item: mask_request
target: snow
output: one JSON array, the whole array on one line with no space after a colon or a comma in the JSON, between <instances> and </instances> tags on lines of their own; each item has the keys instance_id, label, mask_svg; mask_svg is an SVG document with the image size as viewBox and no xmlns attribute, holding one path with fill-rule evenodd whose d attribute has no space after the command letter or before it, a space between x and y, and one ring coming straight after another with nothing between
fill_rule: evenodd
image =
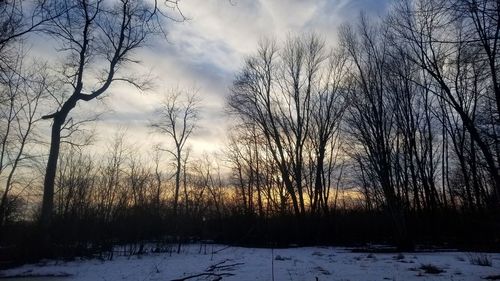
<instances>
[{"instance_id":1,"label":"snow","mask_svg":"<svg viewBox=\"0 0 500 281\"><path fill-rule=\"evenodd\" d=\"M325 247L312 247L277 249L231 247L223 245L202 245L193 244L183 246L181 253L149 253L145 255L128 257L120 256L110 261L92 260L80 260L68 262L58 261L47 261L36 264L26 265L0 272L0 276L17 276L70 275L70 277L62 277L42 278L47 281L54 280L172 280L202 274L198 277L186 280L236 280L240 281L251 280L274 280L292 280L441 280L479 280L486 277L500 275L500 254L487 254L456 252L428 252L392 254L386 253L354 253L345 248ZM492 261L492 266L473 265L469 259L485 255ZM431 265L444 271L438 274L426 273L422 265ZM37 278L9 279L12 280L43 280ZM223 279L217 279L218 275Z\"/></svg>"}]
</instances>

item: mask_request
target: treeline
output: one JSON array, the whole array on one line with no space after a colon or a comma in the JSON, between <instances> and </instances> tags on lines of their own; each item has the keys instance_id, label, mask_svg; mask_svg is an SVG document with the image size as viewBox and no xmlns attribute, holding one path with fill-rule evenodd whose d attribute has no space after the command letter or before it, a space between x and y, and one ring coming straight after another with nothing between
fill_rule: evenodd
<instances>
[{"instance_id":1,"label":"treeline","mask_svg":"<svg viewBox=\"0 0 500 281\"><path fill-rule=\"evenodd\" d=\"M222 181L221 170L211 162L203 159L196 163L190 163L183 170L177 204L174 201L176 192L175 177L165 172L160 161L166 161L158 149L152 151L153 159L145 159L135 152L133 146L123 144L123 137L117 137L104 156L97 159L81 152L71 151L62 155L56 185L54 220L51 237L58 243L82 243L76 247L85 250L88 245L112 247L116 243L125 244L153 240L165 242L181 242L191 239L201 239L203 221L224 216L229 213L232 201L226 187Z\"/></svg>"},{"instance_id":2,"label":"treeline","mask_svg":"<svg viewBox=\"0 0 500 281\"><path fill-rule=\"evenodd\" d=\"M446 220L473 213L485 224L494 224L499 205L499 141L497 133L499 122L498 48L499 16L500 6L497 1L397 1L386 17L374 20L361 15L357 23L341 26L336 46L331 50L320 35L311 34L287 37L284 41L262 40L255 54L248 57L234 82L228 106L240 122L233 134L230 151L235 181L242 206L261 214L269 210L273 213L293 213L296 217L329 215L337 206L339 185L357 195L365 211L384 211L392 222L395 240L403 247L412 248L416 226L413 218L421 218L431 228ZM496 236L494 228L488 231L492 245Z\"/></svg>"},{"instance_id":3,"label":"treeline","mask_svg":"<svg viewBox=\"0 0 500 281\"><path fill-rule=\"evenodd\" d=\"M247 57L241 69L235 76L226 105L234 124L227 136L226 148L218 155L192 156L189 147L189 138L196 129L202 104L195 92L177 89L170 91L152 118L151 130L165 137L165 144L152 147L146 155L127 143L124 136L117 136L104 153L91 153L87 147L91 140L83 129L89 120L78 120L69 113L78 103L93 99L107 91L111 84L124 81L140 88L145 86L127 75L115 76L115 71L134 60L132 51L142 46L147 35L163 31L149 29L141 23L154 19L153 25L158 29L157 8L121 2L124 22L111 21L112 8L97 2L68 1L72 6L50 6L50 1L39 3L27 9L13 9L19 2L0 1L0 8L11 16L1 20L0 47L0 182L3 188L0 209L0 239L2 259L29 257L38 246L42 255L75 255L109 251L117 244L156 242L160 250L165 243L179 244L192 240L209 239L230 243L269 245L384 242L397 244L401 249L413 249L416 243L447 243L459 247L498 247L500 192L500 150L498 132L500 105L499 59L500 3L490 0L409 0L395 2L386 16L375 20L362 15L355 23L343 25L337 34L315 34L289 35L283 40L261 39L255 52ZM69 54L59 71L52 71L48 64L36 63L22 47L30 34L56 37L64 42L58 51ZM110 65L106 78L96 84L101 91L86 93L84 85L96 82L83 74L96 73L101 65L88 66L101 60ZM47 165L46 150L44 119L52 119L49 161ZM69 14L86 20L72 22L73 29L64 29ZM325 36L334 37L335 46L329 46ZM89 41L86 36L103 39Z\"/></svg>"}]
</instances>

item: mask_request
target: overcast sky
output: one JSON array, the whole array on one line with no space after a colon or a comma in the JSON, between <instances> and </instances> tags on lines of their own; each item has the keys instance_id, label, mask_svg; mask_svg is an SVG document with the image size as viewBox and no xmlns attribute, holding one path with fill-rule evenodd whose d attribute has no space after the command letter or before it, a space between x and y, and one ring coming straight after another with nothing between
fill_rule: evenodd
<instances>
[{"instance_id":1,"label":"overcast sky","mask_svg":"<svg viewBox=\"0 0 500 281\"><path fill-rule=\"evenodd\" d=\"M95 126L101 142L111 135L118 129L127 131L128 141L139 146L150 147L154 143L162 142L166 145L165 138L152 134L147 126L161 97L167 90L175 87L188 88L197 87L203 102L203 109L198 131L191 139L191 145L196 153L216 151L223 147L228 123L224 111L224 104L234 75L242 66L244 58L255 51L258 40L262 37L282 38L291 33L315 32L324 37L329 45L334 46L338 25L356 20L362 10L371 16L382 15L388 7L388 0L233 0L181 0L180 9L189 20L181 23L169 22L166 27L168 34L168 41L158 40L147 49L138 54L142 62L139 71L150 72L157 77L155 91L141 94L134 90L126 87L115 87L104 100L107 112Z\"/></svg>"}]
</instances>

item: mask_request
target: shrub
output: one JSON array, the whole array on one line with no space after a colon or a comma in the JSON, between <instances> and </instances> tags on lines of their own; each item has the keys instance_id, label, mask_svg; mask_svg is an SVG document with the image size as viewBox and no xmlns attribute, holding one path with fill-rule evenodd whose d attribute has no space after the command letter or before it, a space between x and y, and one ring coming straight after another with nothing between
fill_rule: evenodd
<instances>
[{"instance_id":1,"label":"shrub","mask_svg":"<svg viewBox=\"0 0 500 281\"><path fill-rule=\"evenodd\" d=\"M424 270L425 273L430 274L439 274L445 272L444 270L434 265L430 264L422 264L420 267L421 270Z\"/></svg>"},{"instance_id":2,"label":"shrub","mask_svg":"<svg viewBox=\"0 0 500 281\"><path fill-rule=\"evenodd\" d=\"M492 266L492 261L491 257L486 254L482 253L478 253L474 254L469 254L469 260L472 265L487 266Z\"/></svg>"}]
</instances>

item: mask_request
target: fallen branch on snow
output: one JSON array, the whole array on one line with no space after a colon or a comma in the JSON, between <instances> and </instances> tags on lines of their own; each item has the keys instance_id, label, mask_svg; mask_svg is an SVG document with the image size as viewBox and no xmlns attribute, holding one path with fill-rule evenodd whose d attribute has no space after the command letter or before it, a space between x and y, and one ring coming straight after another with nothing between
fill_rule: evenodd
<instances>
[{"instance_id":1,"label":"fallen branch on snow","mask_svg":"<svg viewBox=\"0 0 500 281\"><path fill-rule=\"evenodd\" d=\"M224 264L230 260L228 259L225 260L210 266L205 270L205 272L188 276L176 279L172 279L171 281L183 281L203 276L209 276L214 277L216 278L212 281L217 281L222 280L223 277L232 276L236 275L228 272L224 272L216 273L213 271L230 271L234 270L234 267L239 265L243 265L245 263Z\"/></svg>"}]
</instances>

